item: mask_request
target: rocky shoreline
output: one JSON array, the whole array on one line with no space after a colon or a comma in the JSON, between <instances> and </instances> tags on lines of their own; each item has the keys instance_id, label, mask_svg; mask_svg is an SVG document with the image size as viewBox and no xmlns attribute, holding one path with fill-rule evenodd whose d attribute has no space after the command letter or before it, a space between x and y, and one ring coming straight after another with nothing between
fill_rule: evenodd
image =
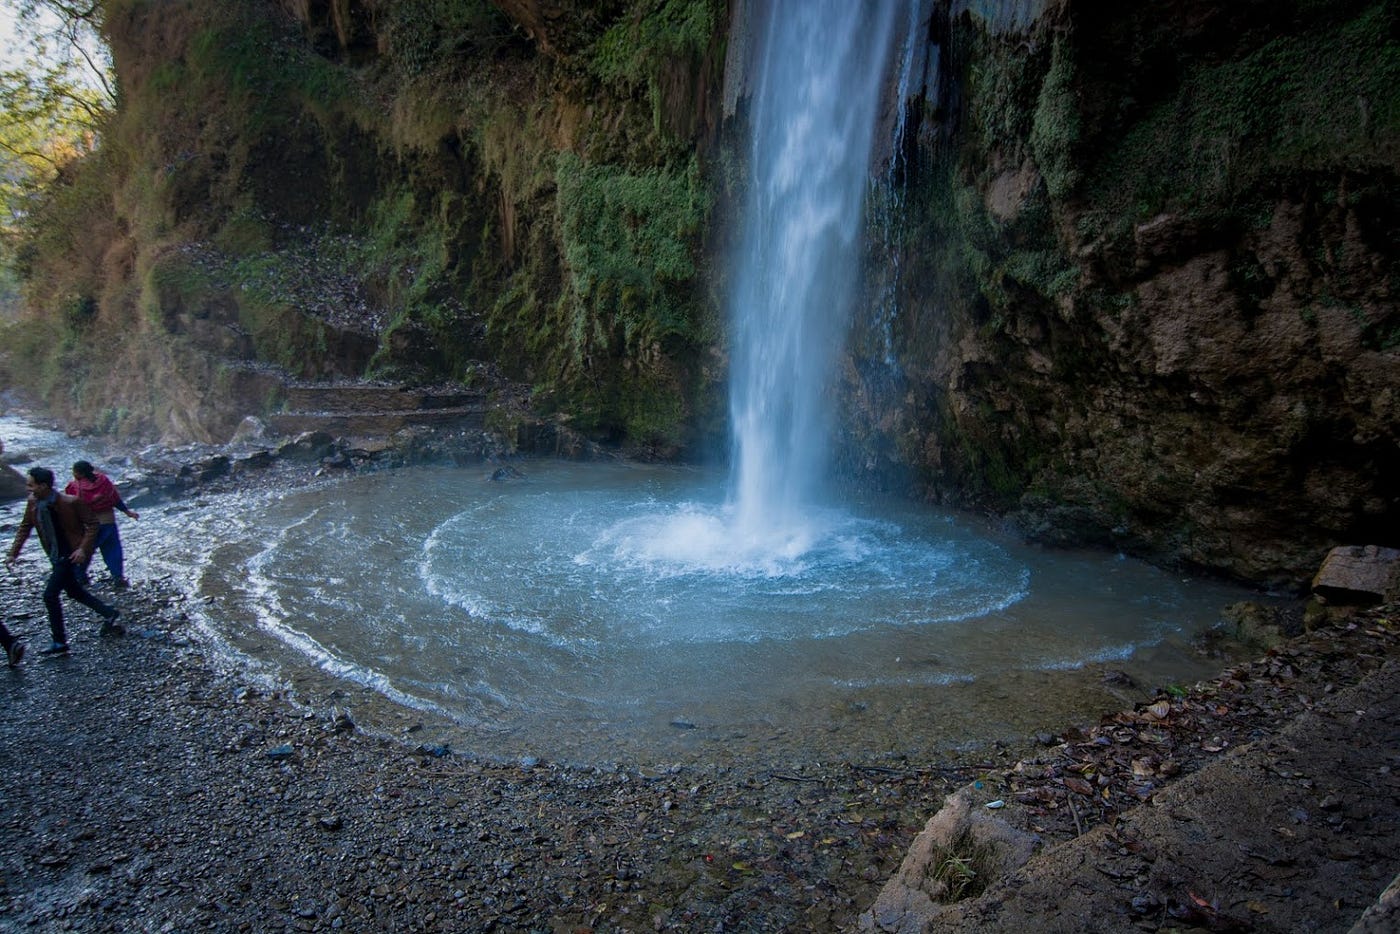
<instances>
[{"instance_id":1,"label":"rocky shoreline","mask_svg":"<svg viewBox=\"0 0 1400 934\"><path fill-rule=\"evenodd\" d=\"M0 859L0 929L286 930L361 929L480 930L837 930L855 921L945 793L987 763L950 764L938 769L860 771L845 764L773 770L572 768L546 762L500 764L463 757L431 743L369 734L337 703L317 710L249 673L228 669L191 622L184 591L171 580L136 580L129 592L98 594L121 605L129 632L123 640L99 640L85 610L71 612L72 655L43 660L32 650L18 669L0 672L0 749L4 750ZM329 469L385 469L425 461L491 464L498 454L487 436L428 431L368 444L309 434L274 447L147 449L129 460L130 488L153 500L298 480ZM13 630L36 649L47 638L36 552L23 558L20 575L0 579L0 607Z\"/></svg>"},{"instance_id":2,"label":"rocky shoreline","mask_svg":"<svg viewBox=\"0 0 1400 934\"><path fill-rule=\"evenodd\" d=\"M1174 787L1276 738L1317 706L1395 672L1396 623L1384 609L1305 635L1250 665L1235 666L1217 681L1110 718L1096 731L1067 730L1045 751L993 748L907 767L701 768L570 768L546 762L489 763L361 730L338 704L315 708L218 664L189 621L183 593L172 581L146 580L118 597L131 629L126 639L99 641L85 610L73 613L74 653L0 672L0 802L0 928L43 930L176 930L769 931L918 930L919 916L872 912L926 821L959 789L979 811L994 799L1010 802L996 819L1039 840L1039 854L1000 881L987 870L958 906L971 930L1020 930L1049 917L1047 904L1015 895L1037 878L1067 885L1102 930L1153 930L1195 925L1217 930L1344 930L1396 872L1397 829L1396 723L1359 717L1337 741L1365 751L1354 789L1313 811L1318 821L1365 812L1364 835L1353 819L1335 833L1350 845L1332 862L1357 867L1342 899L1333 876L1295 872L1282 894L1242 878L1244 903L1213 903L1189 880L1132 876L1110 862L1143 843L1135 838L1086 856L1079 841L1122 831ZM0 606L11 626L34 646L46 632L33 564L0 582ZM238 456L208 454L152 476L208 485L254 482ZM353 465L357 455L301 439L306 457L291 449L255 463L293 474ZM1239 860L1281 852L1276 833L1272 849L1248 839L1226 841ZM1337 752L1316 744L1303 750L1322 768ZM1066 881L1062 854L1072 854L1081 871ZM1055 915L1069 931L1087 915ZM1151 748L1130 751L1114 729ZM1167 757L1153 736L1174 742Z\"/></svg>"},{"instance_id":3,"label":"rocky shoreline","mask_svg":"<svg viewBox=\"0 0 1400 934\"><path fill-rule=\"evenodd\" d=\"M169 584L142 582L120 599L131 626L125 640L103 640L75 613L71 657L41 661L31 654L17 670L0 671L0 745L4 752L0 857L0 928L67 930L307 930L340 929L493 930L837 930L852 922L896 865L921 822L968 771L912 769L906 774L849 771L749 774L681 769L666 773L495 765L364 734L339 709L309 710L213 666L184 624L179 593ZM31 643L42 636L43 616L32 587L11 578L0 589L6 616Z\"/></svg>"}]
</instances>

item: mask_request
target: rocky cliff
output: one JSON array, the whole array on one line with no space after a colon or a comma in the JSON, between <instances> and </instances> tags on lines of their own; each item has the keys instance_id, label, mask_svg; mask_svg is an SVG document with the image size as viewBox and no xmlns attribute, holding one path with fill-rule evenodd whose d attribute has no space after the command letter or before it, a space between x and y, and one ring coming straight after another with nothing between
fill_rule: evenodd
<instances>
[{"instance_id":1,"label":"rocky cliff","mask_svg":"<svg viewBox=\"0 0 1400 934\"><path fill-rule=\"evenodd\" d=\"M843 366L841 470L848 479L1007 514L1041 541L1100 544L1274 585L1299 586L1333 543L1400 544L1400 316L1395 307L1400 219L1400 12L1379 0L1161 0L1125 5L1075 0L917 0L904 81L892 80L885 156L869 202L868 285ZM102 6L123 95L99 155L69 170L36 221L24 258L36 317L11 335L9 369L77 423L123 434L221 440L246 413L281 404L269 366L302 378L361 376L530 387L536 413L640 453L685 457L723 441L725 224L744 180L745 53L752 0L280 0L107 0Z\"/></svg>"},{"instance_id":2,"label":"rocky cliff","mask_svg":"<svg viewBox=\"0 0 1400 934\"><path fill-rule=\"evenodd\" d=\"M858 332L844 381L851 408L848 470L881 482L921 484L929 496L1008 512L1033 536L1051 543L1093 542L1282 586L1299 585L1338 541L1393 543L1400 530L1400 315L1396 309L1400 127L1400 14L1388 3L1151 2L1124 7L1065 1L1048 4L934 4L923 92L906 99L911 134L893 160L882 224L895 215L899 236L874 235L874 299L896 309Z\"/></svg>"},{"instance_id":3,"label":"rocky cliff","mask_svg":"<svg viewBox=\"0 0 1400 934\"><path fill-rule=\"evenodd\" d=\"M246 412L278 407L276 382L261 378L270 365L298 378L364 377L498 386L502 378L531 388L538 411L568 421L578 431L671 456L691 442L716 399L711 350L720 336L701 270L702 245L713 197L699 170L699 153L715 130L709 103L721 72L724 21L713 1L489 4L486 0L105 0L100 7L122 95L98 156L72 168L37 217L27 259L31 301L43 314L17 339L16 373L78 424L128 434L220 441Z\"/></svg>"}]
</instances>

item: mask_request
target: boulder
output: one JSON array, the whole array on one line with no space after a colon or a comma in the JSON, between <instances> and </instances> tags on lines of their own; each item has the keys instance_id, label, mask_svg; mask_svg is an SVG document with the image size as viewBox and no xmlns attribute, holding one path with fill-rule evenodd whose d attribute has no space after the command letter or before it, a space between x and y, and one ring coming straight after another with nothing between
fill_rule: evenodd
<instances>
[{"instance_id":1,"label":"boulder","mask_svg":"<svg viewBox=\"0 0 1400 934\"><path fill-rule=\"evenodd\" d=\"M978 806L972 788L965 787L949 797L915 840L896 874L887 883L871 908L858 919L858 929L869 934L922 934L934 927L936 918L949 904L982 891L990 884L1026 864L1039 844L1038 837L1016 829Z\"/></svg>"},{"instance_id":2,"label":"boulder","mask_svg":"<svg viewBox=\"0 0 1400 934\"><path fill-rule=\"evenodd\" d=\"M1361 604L1365 605L1400 601L1400 549L1372 546L1341 546L1333 548L1324 560L1312 583L1313 594L1331 604Z\"/></svg>"},{"instance_id":3,"label":"boulder","mask_svg":"<svg viewBox=\"0 0 1400 934\"><path fill-rule=\"evenodd\" d=\"M245 417L236 429L232 437L232 443L263 441L268 437L269 431L266 422L256 416L249 415Z\"/></svg>"},{"instance_id":4,"label":"boulder","mask_svg":"<svg viewBox=\"0 0 1400 934\"><path fill-rule=\"evenodd\" d=\"M301 434L291 441L280 446L276 453L279 458L309 462L318 461L333 454L336 440L326 432L316 431L309 431Z\"/></svg>"},{"instance_id":5,"label":"boulder","mask_svg":"<svg viewBox=\"0 0 1400 934\"><path fill-rule=\"evenodd\" d=\"M0 502L7 502L27 497L26 479L24 475L7 464L0 464Z\"/></svg>"}]
</instances>

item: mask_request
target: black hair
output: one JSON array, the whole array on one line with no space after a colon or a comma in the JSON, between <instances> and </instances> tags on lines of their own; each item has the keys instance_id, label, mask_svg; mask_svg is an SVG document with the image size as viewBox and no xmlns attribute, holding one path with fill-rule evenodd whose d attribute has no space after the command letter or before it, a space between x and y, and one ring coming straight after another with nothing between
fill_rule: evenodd
<instances>
[{"instance_id":1,"label":"black hair","mask_svg":"<svg viewBox=\"0 0 1400 934\"><path fill-rule=\"evenodd\" d=\"M54 474L50 469L43 467L33 467L28 470L28 474L36 484L54 486Z\"/></svg>"},{"instance_id":2,"label":"black hair","mask_svg":"<svg viewBox=\"0 0 1400 934\"><path fill-rule=\"evenodd\" d=\"M72 465L73 473L83 479L90 480L95 480L95 471L93 465L89 462L85 460L79 460Z\"/></svg>"}]
</instances>

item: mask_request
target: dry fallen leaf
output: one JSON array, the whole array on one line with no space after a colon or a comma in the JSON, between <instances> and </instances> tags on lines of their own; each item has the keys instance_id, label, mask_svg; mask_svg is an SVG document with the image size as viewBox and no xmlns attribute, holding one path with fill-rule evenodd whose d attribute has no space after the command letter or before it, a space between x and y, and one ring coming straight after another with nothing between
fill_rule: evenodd
<instances>
[{"instance_id":1,"label":"dry fallen leaf","mask_svg":"<svg viewBox=\"0 0 1400 934\"><path fill-rule=\"evenodd\" d=\"M1078 794L1086 796L1093 796L1094 792L1093 787L1085 780L1073 777L1065 777L1062 781L1066 788Z\"/></svg>"}]
</instances>

